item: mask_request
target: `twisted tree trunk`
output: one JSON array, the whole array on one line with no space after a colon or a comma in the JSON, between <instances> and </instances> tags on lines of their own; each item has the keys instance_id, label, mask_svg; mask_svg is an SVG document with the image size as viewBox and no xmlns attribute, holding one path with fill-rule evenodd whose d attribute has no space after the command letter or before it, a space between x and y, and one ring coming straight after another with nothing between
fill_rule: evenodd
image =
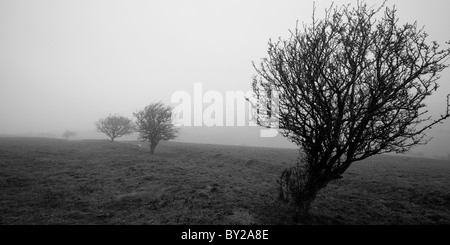
<instances>
[{"instance_id":1,"label":"twisted tree trunk","mask_svg":"<svg viewBox=\"0 0 450 245\"><path fill-rule=\"evenodd\" d=\"M157 145L157 142L151 141L150 144L150 154L154 154L154 151Z\"/></svg>"}]
</instances>

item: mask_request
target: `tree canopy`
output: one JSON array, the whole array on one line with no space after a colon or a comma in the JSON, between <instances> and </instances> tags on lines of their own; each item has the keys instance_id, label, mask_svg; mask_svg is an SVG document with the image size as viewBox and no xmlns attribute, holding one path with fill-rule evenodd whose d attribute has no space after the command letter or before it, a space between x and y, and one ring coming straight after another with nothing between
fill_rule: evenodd
<instances>
[{"instance_id":1,"label":"tree canopy","mask_svg":"<svg viewBox=\"0 0 450 245\"><path fill-rule=\"evenodd\" d=\"M104 118L99 119L95 124L98 132L101 132L110 137L111 141L114 141L114 139L126 135L133 133L135 130L132 120L123 116L121 116L116 114L114 115L110 115Z\"/></svg>"}]
</instances>

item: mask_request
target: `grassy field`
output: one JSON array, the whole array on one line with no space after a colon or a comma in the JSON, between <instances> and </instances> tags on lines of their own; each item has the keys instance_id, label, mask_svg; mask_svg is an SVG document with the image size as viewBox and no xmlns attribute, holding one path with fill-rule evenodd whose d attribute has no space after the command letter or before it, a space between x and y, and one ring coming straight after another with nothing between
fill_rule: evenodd
<instances>
[{"instance_id":1,"label":"grassy field","mask_svg":"<svg viewBox=\"0 0 450 245\"><path fill-rule=\"evenodd\" d=\"M165 142L158 145L155 155L150 155L147 148L138 147L139 142L111 142L100 140L71 141L42 138L5 138L0 138L0 224L275 224L296 224L292 217L290 208L277 201L276 180L283 169L293 164L297 156L297 150ZM377 156L354 164L341 180L333 182L320 192L313 206L314 218L307 224L450 224L450 162L434 160L394 156Z\"/></svg>"}]
</instances>

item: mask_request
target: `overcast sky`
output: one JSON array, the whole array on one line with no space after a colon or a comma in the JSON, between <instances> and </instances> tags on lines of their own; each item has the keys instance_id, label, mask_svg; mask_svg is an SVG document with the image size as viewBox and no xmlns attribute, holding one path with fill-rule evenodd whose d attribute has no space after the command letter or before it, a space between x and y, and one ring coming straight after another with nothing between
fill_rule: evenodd
<instances>
[{"instance_id":1,"label":"overcast sky","mask_svg":"<svg viewBox=\"0 0 450 245\"><path fill-rule=\"evenodd\" d=\"M47 132L61 132L66 129L79 130L94 130L93 122L111 113L117 113L131 117L132 113L152 102L161 100L170 105L171 95L178 90L193 92L194 83L202 83L203 90L232 91L249 91L254 72L251 62L266 56L268 38L289 37L289 29L293 29L297 20L308 23L312 17L313 1L211 0L156 1L72 0L0 0L0 133ZM430 40L436 40L441 44L450 39L450 34L448 30L450 2L446 0L412 1L404 0L400 1L392 0L386 4L398 6L400 22L412 22L416 20L430 35ZM450 150L450 121L433 129L431 133L436 137L434 145L427 147L444 154ZM428 103L434 114L444 110L445 94L450 92L450 71L446 70L442 75L440 91ZM317 16L322 16L323 10L333 2L317 0ZM352 1L333 1L337 4L348 3ZM368 1L372 4L382 1ZM234 137L244 137L237 133ZM242 139L244 145L247 139Z\"/></svg>"}]
</instances>

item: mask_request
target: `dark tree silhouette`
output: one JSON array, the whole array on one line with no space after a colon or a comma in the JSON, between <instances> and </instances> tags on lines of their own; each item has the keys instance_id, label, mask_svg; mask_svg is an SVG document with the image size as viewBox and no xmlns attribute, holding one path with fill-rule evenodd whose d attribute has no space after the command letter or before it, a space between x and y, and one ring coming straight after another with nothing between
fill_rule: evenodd
<instances>
[{"instance_id":1,"label":"dark tree silhouette","mask_svg":"<svg viewBox=\"0 0 450 245\"><path fill-rule=\"evenodd\" d=\"M147 106L142 110L133 114L136 118L137 129L139 133L139 138L143 141L148 141L150 144L150 153L153 154L156 147L158 143L162 140L168 140L176 138L179 133L178 129L175 126L172 121L172 109L170 106L166 106L161 102L157 102Z\"/></svg>"},{"instance_id":2,"label":"dark tree silhouette","mask_svg":"<svg viewBox=\"0 0 450 245\"><path fill-rule=\"evenodd\" d=\"M70 139L68 138L72 137L76 136L76 133L72 131L68 130L67 130L63 133L63 137L67 139Z\"/></svg>"},{"instance_id":3,"label":"dark tree silhouette","mask_svg":"<svg viewBox=\"0 0 450 245\"><path fill-rule=\"evenodd\" d=\"M135 129L132 120L126 117L118 115L110 115L106 117L98 120L95 124L98 132L102 132L108 136L113 142L115 138L116 138L133 133Z\"/></svg>"},{"instance_id":4,"label":"dark tree silhouette","mask_svg":"<svg viewBox=\"0 0 450 245\"><path fill-rule=\"evenodd\" d=\"M439 73L447 67L444 63L450 53L450 49L440 49L436 42L427 43L427 35L416 23L399 25L395 7L369 7L363 2L352 8L348 5L326 9L324 19L318 20L313 16L311 25L297 26L288 40L269 41L268 56L257 66L253 64L257 73L252 84L258 108L266 108L260 112L257 122L260 126L273 127L274 118L280 133L299 146L302 156L295 166L284 171L278 181L281 199L295 205L298 217L307 216L311 205L319 190L327 186L330 181L339 179L352 163L377 154L392 152L402 153L408 151L412 146L428 143L425 130L449 117L449 95L447 97L445 114L433 119L426 109L425 101L438 87Z\"/></svg>"}]
</instances>

